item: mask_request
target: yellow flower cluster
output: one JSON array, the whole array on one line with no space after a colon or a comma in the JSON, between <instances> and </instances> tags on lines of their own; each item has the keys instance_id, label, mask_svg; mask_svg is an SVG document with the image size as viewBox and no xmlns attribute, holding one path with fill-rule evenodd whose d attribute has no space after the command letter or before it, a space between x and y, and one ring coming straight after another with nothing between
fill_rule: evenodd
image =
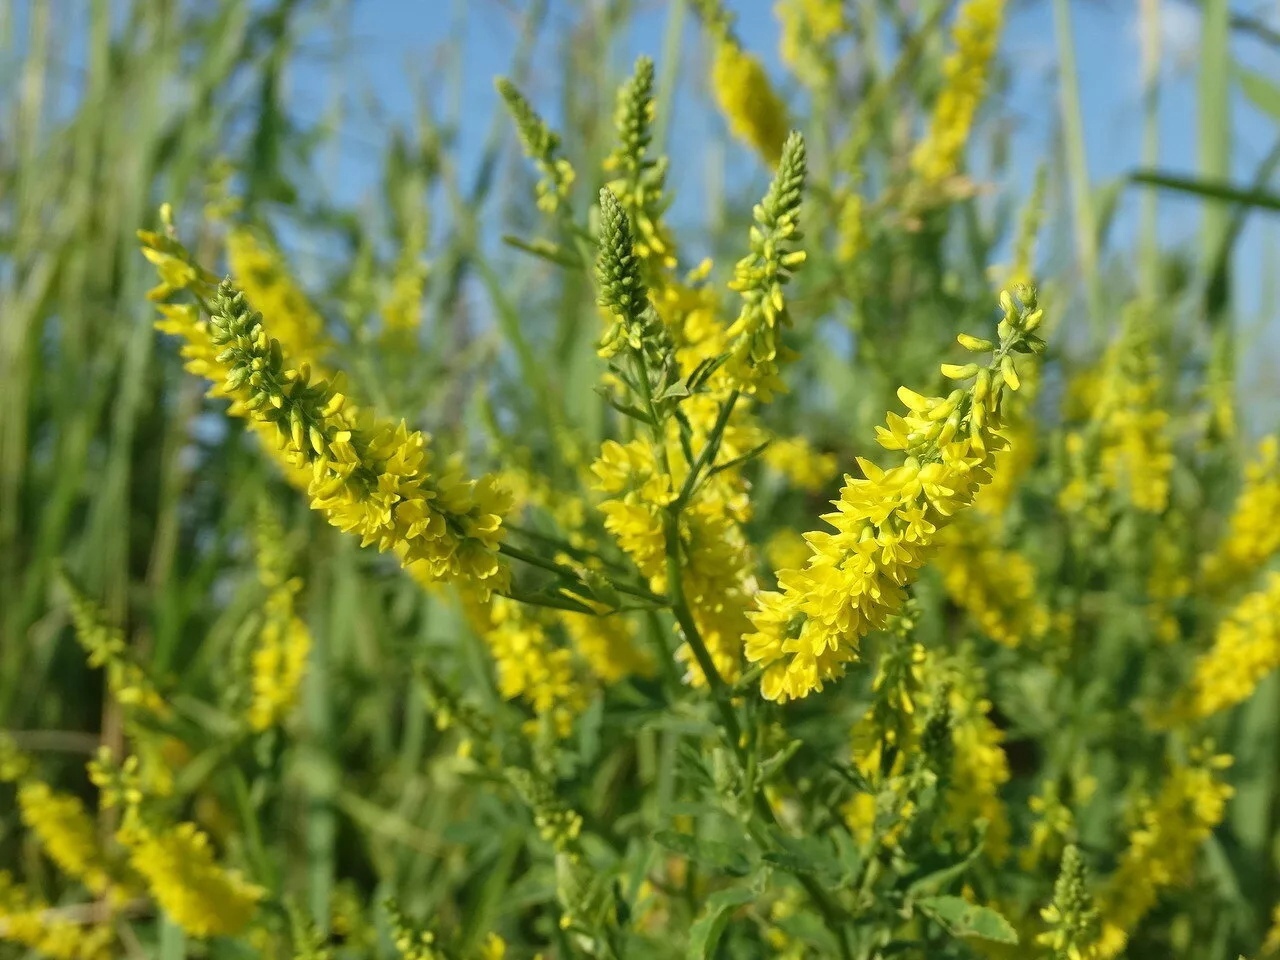
<instances>
[{"instance_id":1,"label":"yellow flower cluster","mask_svg":"<svg viewBox=\"0 0 1280 960\"><path fill-rule=\"evenodd\" d=\"M1135 824L1118 866L1099 898L1103 924L1098 956L1108 960L1123 953L1130 933L1156 904L1161 891L1184 883L1192 870L1198 849L1222 820L1232 788L1221 781L1221 772L1231 765L1231 757L1197 749L1186 764L1176 764L1169 772L1155 798L1141 798L1137 806Z\"/></svg>"},{"instance_id":2,"label":"yellow flower cluster","mask_svg":"<svg viewBox=\"0 0 1280 960\"><path fill-rule=\"evenodd\" d=\"M360 414L348 406L338 380L312 382L308 365L288 366L278 343L268 335L261 316L249 309L240 293L225 281L212 301L212 317L202 332L214 349L224 390L239 400L251 419L274 426L278 445L296 468L310 467L308 491L312 506L337 528L359 536L363 545L394 553L409 573L424 584L439 580L463 582L481 594L506 588L508 571L497 555L509 499L490 476L468 481L453 464L433 476L427 435L404 424Z\"/></svg>"},{"instance_id":3,"label":"yellow flower cluster","mask_svg":"<svg viewBox=\"0 0 1280 960\"><path fill-rule=\"evenodd\" d=\"M654 159L647 158L655 109L653 94L654 66L650 59L643 57L637 61L635 73L618 91L615 113L615 126L619 138L618 146L605 160L604 169L615 177L606 184L630 219L633 235L633 252L645 266L649 275L654 276L676 265L674 241L663 219L665 181L668 161L665 156Z\"/></svg>"},{"instance_id":4,"label":"yellow flower cluster","mask_svg":"<svg viewBox=\"0 0 1280 960\"><path fill-rule=\"evenodd\" d=\"M904 387L898 393L908 412L905 417L890 412L886 427L877 428L881 445L906 455L887 471L860 457L861 478L848 477L834 512L823 517L835 530L807 534L812 551L805 568L778 571L779 590L760 592L752 618L754 631L746 637L746 658L763 666L761 693L768 699L781 701L807 696L844 672L847 664L857 658L859 641L870 630L881 627L905 600L905 588L932 553L938 530L972 502L979 488L989 480L992 454L1002 443L999 431L1003 388L1017 389L1020 383L1013 359L1017 346L1039 342L1033 332L1043 319L1030 291L1021 310L1007 294L1001 296L1005 309L1000 346L963 335L960 341L976 352L997 351L990 367L943 365L944 375L974 383L945 397L926 398Z\"/></svg>"},{"instance_id":5,"label":"yellow flower cluster","mask_svg":"<svg viewBox=\"0 0 1280 960\"><path fill-rule=\"evenodd\" d=\"M944 85L935 104L927 135L917 146L912 158L912 166L927 184L937 184L955 175L968 139L975 115L986 93L990 63L997 49L1004 11L1004 0L967 0L958 11L953 33L955 48L944 63Z\"/></svg>"},{"instance_id":6,"label":"yellow flower cluster","mask_svg":"<svg viewBox=\"0 0 1280 960\"><path fill-rule=\"evenodd\" d=\"M611 685L628 676L648 676L654 671L653 658L637 644L635 624L632 619L620 614L606 614L592 615L562 611L559 618L575 650L603 684Z\"/></svg>"},{"instance_id":7,"label":"yellow flower cluster","mask_svg":"<svg viewBox=\"0 0 1280 960\"><path fill-rule=\"evenodd\" d=\"M729 288L741 294L741 312L725 334L730 341L730 357L723 370L732 387L767 402L774 393L786 390L779 376L780 365L790 354L782 341L782 333L791 322L782 289L793 273L806 259L805 250L793 248L802 238L799 228L799 215L806 174L806 153L803 139L794 131L783 146L777 172L763 200L753 209L754 222L750 235L750 253L738 261Z\"/></svg>"},{"instance_id":8,"label":"yellow flower cluster","mask_svg":"<svg viewBox=\"0 0 1280 960\"><path fill-rule=\"evenodd\" d=\"M720 675L727 680L736 679L741 669L741 637L747 628L754 557L741 527L748 504L736 481L727 471L703 483L679 515L679 539L683 549L681 582L695 622ZM608 531L648 579L655 593L667 590L665 511L690 470L675 436L667 444L671 474L660 471L653 444L640 438L625 444L606 440L593 467L596 489L610 496L599 505ZM691 681L699 685L705 679L685 648L679 655L688 663ZM733 437L727 434L721 448L727 460L739 455ZM690 417L694 424L706 421L701 417Z\"/></svg>"},{"instance_id":9,"label":"yellow flower cluster","mask_svg":"<svg viewBox=\"0 0 1280 960\"><path fill-rule=\"evenodd\" d=\"M288 576L289 561L284 545L284 530L274 516L264 509L259 518L256 536L259 579L267 594L262 613L263 621L251 659L252 697L248 711L249 724L254 730L263 731L284 721L297 702L311 644L311 635L306 625L295 613L296 598L303 585L299 578Z\"/></svg>"},{"instance_id":10,"label":"yellow flower cluster","mask_svg":"<svg viewBox=\"0 0 1280 960\"><path fill-rule=\"evenodd\" d=\"M990 718L991 703L981 694L982 674L961 660L948 661L927 655L921 646L913 645L909 657L882 664L873 686L878 699L853 729L853 763L874 785L881 781L883 751L891 747L897 752L886 782L891 784L906 773L913 756L919 753L932 706L942 690L947 692L952 742L951 766L940 826L961 838L970 837L975 821L986 821L985 852L995 863L1006 859L1011 826L999 791L1011 776L1002 744L1003 735ZM877 814L875 794L862 792L854 794L843 808L845 823L863 843L870 839ZM901 828L893 828L883 840L894 843ZM900 812L904 824L913 811L908 807Z\"/></svg>"},{"instance_id":11,"label":"yellow flower cluster","mask_svg":"<svg viewBox=\"0 0 1280 960\"><path fill-rule=\"evenodd\" d=\"M236 227L229 232L226 239L227 258L233 279L253 309L271 318L272 336L279 341L286 356L308 358L318 370L318 362L329 352L330 345L325 333L324 321L292 277L280 254L262 241L247 227Z\"/></svg>"},{"instance_id":12,"label":"yellow flower cluster","mask_svg":"<svg viewBox=\"0 0 1280 960\"><path fill-rule=\"evenodd\" d=\"M1247 700L1263 679L1280 665L1280 573L1270 573L1261 589L1245 596L1218 626L1212 647L1198 658L1185 700L1177 713L1193 718L1205 718Z\"/></svg>"},{"instance_id":13,"label":"yellow flower cluster","mask_svg":"<svg viewBox=\"0 0 1280 960\"><path fill-rule=\"evenodd\" d=\"M252 918L265 891L261 887L248 883L238 872L224 868L215 861L208 837L194 823L186 822L157 831L128 817L131 821L116 834L129 852L129 863L145 881L152 895L168 916L190 936L202 938L217 935L232 935L242 930Z\"/></svg>"},{"instance_id":14,"label":"yellow flower cluster","mask_svg":"<svg viewBox=\"0 0 1280 960\"><path fill-rule=\"evenodd\" d=\"M538 719L547 719L557 737L569 735L574 720L588 704L588 690L575 662L572 650L555 642L550 630L550 616L537 609L524 607L500 597L493 598L486 604L464 597L464 608L474 628L487 645L495 663L499 691L505 699L520 699L526 702Z\"/></svg>"},{"instance_id":15,"label":"yellow flower cluster","mask_svg":"<svg viewBox=\"0 0 1280 960\"><path fill-rule=\"evenodd\" d=\"M1002 746L1004 735L989 716L993 705L982 692L982 678L975 668L950 670L951 687L950 702L954 747L951 776L943 821L952 832L963 838L978 820L987 822L983 853L994 862L1002 862L1008 856L1010 829L1006 807L1000 795L1001 788L1010 780L1008 758Z\"/></svg>"},{"instance_id":16,"label":"yellow flower cluster","mask_svg":"<svg viewBox=\"0 0 1280 960\"><path fill-rule=\"evenodd\" d=\"M45 960L111 960L118 955L115 949L115 933L111 923L90 921L85 924L61 913L35 895L25 886L16 882L8 871L0 870L0 943L6 942L26 947Z\"/></svg>"},{"instance_id":17,"label":"yellow flower cluster","mask_svg":"<svg viewBox=\"0 0 1280 960\"><path fill-rule=\"evenodd\" d=\"M1051 949L1053 960L1099 960L1099 915L1088 888L1088 876L1078 849L1073 845L1065 849L1052 903L1040 912L1050 929L1037 937L1036 942Z\"/></svg>"},{"instance_id":18,"label":"yellow flower cluster","mask_svg":"<svg viewBox=\"0 0 1280 960\"><path fill-rule=\"evenodd\" d=\"M1261 440L1254 460L1247 466L1244 484L1236 499L1226 534L1213 552L1203 559L1202 574L1209 589L1220 589L1242 582L1252 575L1280 550L1280 526L1274 519L1280 516L1280 442L1274 434Z\"/></svg>"},{"instance_id":19,"label":"yellow flower cluster","mask_svg":"<svg viewBox=\"0 0 1280 960\"><path fill-rule=\"evenodd\" d=\"M789 127L786 107L776 92L762 63L754 56L743 49L736 39L726 35L717 39L713 55L711 83L716 103L732 134L741 141L754 148L771 166L779 163Z\"/></svg>"},{"instance_id":20,"label":"yellow flower cluster","mask_svg":"<svg viewBox=\"0 0 1280 960\"><path fill-rule=\"evenodd\" d=\"M78 797L51 789L47 784L37 780L26 780L18 787L17 800L23 823L30 829L48 855L67 877L82 882L91 893L98 895L106 893L111 885L110 877L97 840L96 826Z\"/></svg>"},{"instance_id":21,"label":"yellow flower cluster","mask_svg":"<svg viewBox=\"0 0 1280 960\"><path fill-rule=\"evenodd\" d=\"M827 48L831 41L845 30L846 24L842 0L778 0L774 8L781 30L779 51L782 61L803 81L815 87L823 86L830 71L826 62L829 58Z\"/></svg>"},{"instance_id":22,"label":"yellow flower cluster","mask_svg":"<svg viewBox=\"0 0 1280 960\"><path fill-rule=\"evenodd\" d=\"M1160 514L1169 502L1169 478L1175 463L1168 431L1169 414L1155 406L1159 390L1159 381L1155 376L1144 377L1118 377L1108 381L1114 392L1109 394L1100 428L1102 482L1107 489L1126 492L1130 503L1137 510Z\"/></svg>"},{"instance_id":23,"label":"yellow flower cluster","mask_svg":"<svg viewBox=\"0 0 1280 960\"><path fill-rule=\"evenodd\" d=\"M997 525L975 509L940 535L937 562L948 597L970 615L988 637L1004 646L1017 647L1024 641L1041 638L1050 628L1050 614L1036 594L1036 572L1030 561L1019 551L998 546L1000 533Z\"/></svg>"},{"instance_id":24,"label":"yellow flower cluster","mask_svg":"<svg viewBox=\"0 0 1280 960\"><path fill-rule=\"evenodd\" d=\"M837 475L838 463L834 455L815 450L808 440L801 436L790 437L779 437L772 440L763 455L764 462L771 468L782 475L796 487L807 492L821 492Z\"/></svg>"}]
</instances>

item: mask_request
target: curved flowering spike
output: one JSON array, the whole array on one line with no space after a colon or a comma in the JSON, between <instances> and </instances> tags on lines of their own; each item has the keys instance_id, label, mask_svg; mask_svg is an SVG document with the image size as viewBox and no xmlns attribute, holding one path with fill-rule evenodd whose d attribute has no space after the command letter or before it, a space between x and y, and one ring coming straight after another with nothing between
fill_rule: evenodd
<instances>
[{"instance_id":1,"label":"curved flowering spike","mask_svg":"<svg viewBox=\"0 0 1280 960\"><path fill-rule=\"evenodd\" d=\"M777 373L787 354L781 335L790 320L782 290L794 271L805 261L805 252L794 248L803 237L799 230L799 216L806 176L806 154L803 136L792 131L784 146L778 169L763 200L753 208L755 222L750 235L750 253L738 262L730 287L740 293L743 303L738 317L727 332L731 345L726 374L736 388L766 400L785 388Z\"/></svg>"},{"instance_id":2,"label":"curved flowering spike","mask_svg":"<svg viewBox=\"0 0 1280 960\"><path fill-rule=\"evenodd\" d=\"M224 280L212 302L208 338L219 351L216 360L226 372L223 388L257 420L275 425L279 445L292 465L310 468L310 504L339 529L359 535L362 542L396 554L406 568L421 581L448 580L468 583L483 596L506 587L508 571L497 555L508 498L490 477L468 482L451 470L432 476L427 436L400 423L356 417L348 408L336 381L311 381L308 366L288 367L279 344L267 334L261 315L249 309L242 294Z\"/></svg>"},{"instance_id":3,"label":"curved flowering spike","mask_svg":"<svg viewBox=\"0 0 1280 960\"><path fill-rule=\"evenodd\" d=\"M560 138L533 108L510 80L499 76L494 83L513 118L526 156L533 161L543 176L537 186L537 206L545 212L554 213L567 198L575 178L575 172L569 161L559 156Z\"/></svg>"},{"instance_id":4,"label":"curved flowering spike","mask_svg":"<svg viewBox=\"0 0 1280 960\"><path fill-rule=\"evenodd\" d=\"M848 477L834 512L823 517L835 532L815 531L806 536L812 551L804 568L778 571L779 590L760 593L752 618L754 631L745 638L747 659L763 666L761 689L764 698L783 701L808 695L842 674L847 664L857 658L859 641L870 630L882 627L904 604L905 589L934 551L938 530L950 523L955 514L971 504L980 487L989 481L993 453L1004 444L999 430L1003 390L1018 388L1015 356L1032 359L1044 346L1032 331L1042 322L1033 288L1021 288L1019 305L1007 292L1000 297L1005 313L998 326L999 343L987 364L970 377L971 383L945 397L924 397L904 387L898 394L909 412L890 416L878 439L885 448L902 452L904 459L887 470L859 458L862 478Z\"/></svg>"}]
</instances>

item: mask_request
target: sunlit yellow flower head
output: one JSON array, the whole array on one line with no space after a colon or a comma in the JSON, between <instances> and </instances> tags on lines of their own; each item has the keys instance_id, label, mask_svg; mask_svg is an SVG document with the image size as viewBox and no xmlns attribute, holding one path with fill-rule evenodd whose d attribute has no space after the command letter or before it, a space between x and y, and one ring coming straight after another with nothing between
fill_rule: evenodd
<instances>
[{"instance_id":1,"label":"sunlit yellow flower head","mask_svg":"<svg viewBox=\"0 0 1280 960\"><path fill-rule=\"evenodd\" d=\"M928 184L936 184L954 175L960 163L976 113L986 93L990 64L997 49L1004 11L1004 0L966 0L957 13L953 32L955 48L943 64L944 84L936 102L926 136L917 146L912 158L913 167Z\"/></svg>"},{"instance_id":2,"label":"sunlit yellow flower head","mask_svg":"<svg viewBox=\"0 0 1280 960\"><path fill-rule=\"evenodd\" d=\"M191 936L200 938L218 935L230 935L240 932L251 920L265 891L243 879L238 872L224 868L215 861L209 838L192 822L156 830L135 821L120 831L120 839L128 849L130 865L144 878L152 895L170 918Z\"/></svg>"},{"instance_id":3,"label":"sunlit yellow flower head","mask_svg":"<svg viewBox=\"0 0 1280 960\"><path fill-rule=\"evenodd\" d=\"M1033 332L1043 318L1030 289L1020 307L1005 293L999 344L964 336L960 340L975 352L995 351L988 367L944 365L944 375L972 382L945 397L927 398L903 387L898 395L908 410L906 417L890 413L886 427L878 428L880 442L887 450L900 451L904 459L885 470L859 457L862 478L848 477L835 511L824 518L835 531L808 533L812 552L805 568L778 572L779 590L760 593L752 616L754 631L746 637L746 658L763 666L762 693L767 699L784 700L806 696L842 674L847 664L857 658L859 640L870 630L881 626L902 606L906 587L933 551L937 531L972 502L979 488L989 480L992 453L1003 443L999 433L1001 402L1005 388L1016 389L1020 384L1014 354L1041 348Z\"/></svg>"}]
</instances>

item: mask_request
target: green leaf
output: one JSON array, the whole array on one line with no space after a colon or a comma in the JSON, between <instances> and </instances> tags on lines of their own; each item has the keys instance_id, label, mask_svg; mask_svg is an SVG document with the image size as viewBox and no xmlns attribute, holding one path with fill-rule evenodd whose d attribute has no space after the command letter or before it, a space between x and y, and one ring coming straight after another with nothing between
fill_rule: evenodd
<instances>
[{"instance_id":1,"label":"green leaf","mask_svg":"<svg viewBox=\"0 0 1280 960\"><path fill-rule=\"evenodd\" d=\"M1190 193L1207 199L1226 200L1270 210L1280 210L1280 196L1255 189L1242 188L1226 183L1206 181L1193 178L1168 174L1152 170L1141 170L1129 175L1134 182L1185 193Z\"/></svg>"},{"instance_id":2,"label":"green leaf","mask_svg":"<svg viewBox=\"0 0 1280 960\"><path fill-rule=\"evenodd\" d=\"M687 956L690 960L704 960L714 955L716 947L735 909L755 899L756 893L747 887L734 887L715 892L708 897L702 915L690 926Z\"/></svg>"},{"instance_id":3,"label":"green leaf","mask_svg":"<svg viewBox=\"0 0 1280 960\"><path fill-rule=\"evenodd\" d=\"M918 899L915 904L921 911L945 927L953 936L977 938L999 943L1015 944L1019 941L1015 930L1001 914L991 908L971 903L958 896L938 896Z\"/></svg>"},{"instance_id":4,"label":"green leaf","mask_svg":"<svg viewBox=\"0 0 1280 960\"><path fill-rule=\"evenodd\" d=\"M526 240L520 237L507 234L502 237L503 242L509 246L528 254L564 267L579 270L583 267L580 259L568 253L561 247L553 242L542 239Z\"/></svg>"},{"instance_id":5,"label":"green leaf","mask_svg":"<svg viewBox=\"0 0 1280 960\"><path fill-rule=\"evenodd\" d=\"M774 840L780 848L764 853L761 859L793 875L811 877L830 887L843 886L847 880L846 871L834 852L827 843L813 838L794 838L775 833Z\"/></svg>"},{"instance_id":6,"label":"green leaf","mask_svg":"<svg viewBox=\"0 0 1280 960\"><path fill-rule=\"evenodd\" d=\"M1236 71L1240 88L1248 100L1258 109L1280 121L1280 86L1263 74L1237 66Z\"/></svg>"},{"instance_id":7,"label":"green leaf","mask_svg":"<svg viewBox=\"0 0 1280 960\"><path fill-rule=\"evenodd\" d=\"M907 893L910 898L931 889L936 889L958 878L967 872L984 848L988 822L981 819L975 822L976 839L973 845L966 855L956 862L938 858L921 862L919 866L922 872L918 878L910 882ZM941 866L936 865L939 860L943 861Z\"/></svg>"},{"instance_id":8,"label":"green leaf","mask_svg":"<svg viewBox=\"0 0 1280 960\"><path fill-rule=\"evenodd\" d=\"M655 842L672 851L687 857L691 860L732 875L745 875L751 871L751 863L747 856L737 848L727 843L697 837L669 830L663 830L654 835Z\"/></svg>"}]
</instances>

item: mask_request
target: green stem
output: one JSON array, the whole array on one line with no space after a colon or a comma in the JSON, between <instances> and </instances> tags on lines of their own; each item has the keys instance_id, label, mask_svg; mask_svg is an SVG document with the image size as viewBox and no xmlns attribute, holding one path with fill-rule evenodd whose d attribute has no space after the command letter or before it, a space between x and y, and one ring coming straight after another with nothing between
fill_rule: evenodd
<instances>
[{"instance_id":1,"label":"green stem","mask_svg":"<svg viewBox=\"0 0 1280 960\"><path fill-rule=\"evenodd\" d=\"M591 589L573 569L548 558L542 557L505 542L498 546L498 553L551 572L587 590ZM668 599L643 588L615 581L610 578L609 583L618 592L662 606L666 605Z\"/></svg>"},{"instance_id":2,"label":"green stem","mask_svg":"<svg viewBox=\"0 0 1280 960\"><path fill-rule=\"evenodd\" d=\"M689 502L695 490L697 482L702 472L708 465L713 464L721 443L729 419L740 395L739 391L734 390L721 406L715 423L699 456L691 468L674 505L674 509L678 512Z\"/></svg>"}]
</instances>

